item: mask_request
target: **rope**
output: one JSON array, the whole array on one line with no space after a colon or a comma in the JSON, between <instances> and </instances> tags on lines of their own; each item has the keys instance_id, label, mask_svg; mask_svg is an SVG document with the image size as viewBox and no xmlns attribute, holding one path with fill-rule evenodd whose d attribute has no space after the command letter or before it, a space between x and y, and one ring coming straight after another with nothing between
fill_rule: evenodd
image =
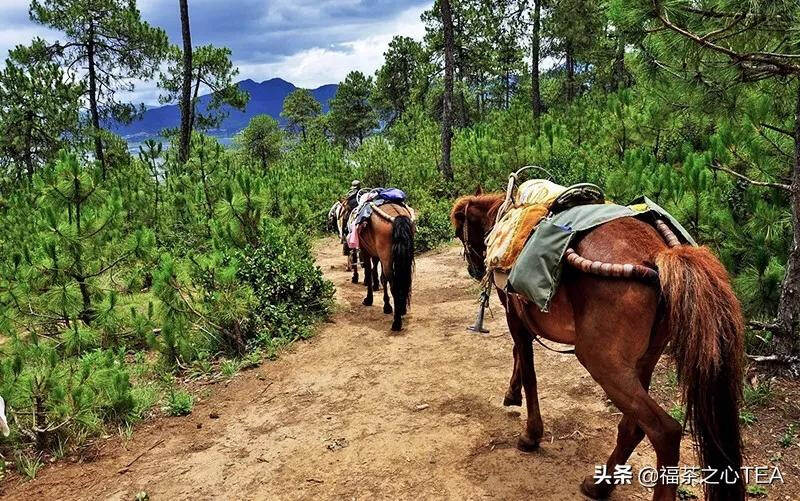
<instances>
[{"instance_id":1,"label":"rope","mask_svg":"<svg viewBox=\"0 0 800 501\"><path fill-rule=\"evenodd\" d=\"M395 221L398 216L394 216L390 215L381 209L378 205L374 204L374 202L370 202L370 205L374 212L378 214L378 215L392 223ZM409 213L410 218L412 222L416 222L416 216L415 212L411 208L404 204L401 206L406 209Z\"/></svg>"}]
</instances>

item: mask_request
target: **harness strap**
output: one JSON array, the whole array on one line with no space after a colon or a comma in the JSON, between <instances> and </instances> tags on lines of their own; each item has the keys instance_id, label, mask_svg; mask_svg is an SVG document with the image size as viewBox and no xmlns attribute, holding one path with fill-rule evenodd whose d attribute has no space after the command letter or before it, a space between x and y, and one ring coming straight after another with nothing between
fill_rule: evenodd
<instances>
[{"instance_id":1,"label":"harness strap","mask_svg":"<svg viewBox=\"0 0 800 501\"><path fill-rule=\"evenodd\" d=\"M548 346L541 340L538 334L534 334L533 339L542 346L548 350L556 353L563 354L575 354L575 350L574 348L566 350L558 350Z\"/></svg>"}]
</instances>

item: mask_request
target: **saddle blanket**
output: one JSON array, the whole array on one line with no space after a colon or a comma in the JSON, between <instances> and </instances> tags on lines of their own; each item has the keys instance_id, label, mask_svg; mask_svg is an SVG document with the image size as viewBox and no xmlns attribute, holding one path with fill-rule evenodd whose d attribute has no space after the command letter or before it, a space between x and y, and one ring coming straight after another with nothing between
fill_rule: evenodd
<instances>
[{"instance_id":1,"label":"saddle blanket","mask_svg":"<svg viewBox=\"0 0 800 501\"><path fill-rule=\"evenodd\" d=\"M488 269L509 272L528 239L540 221L547 215L554 200L567 189L562 186L540 178L521 183L514 201L514 207L501 217L487 237L487 246L486 263Z\"/></svg>"},{"instance_id":2,"label":"saddle blanket","mask_svg":"<svg viewBox=\"0 0 800 501\"><path fill-rule=\"evenodd\" d=\"M560 279L564 254L575 236L618 218L627 217L635 217L652 224L655 218L661 219L669 226L683 244L697 245L686 229L665 210L646 197L640 197L627 206L611 204L575 206L541 222L525 245L512 267L506 287L524 296L536 304L542 312L547 312L551 301L557 289Z\"/></svg>"}]
</instances>

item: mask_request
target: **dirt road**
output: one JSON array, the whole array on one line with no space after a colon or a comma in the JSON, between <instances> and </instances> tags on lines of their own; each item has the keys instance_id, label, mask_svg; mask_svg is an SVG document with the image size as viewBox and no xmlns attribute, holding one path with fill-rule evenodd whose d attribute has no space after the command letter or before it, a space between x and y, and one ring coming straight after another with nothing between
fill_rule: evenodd
<instances>
[{"instance_id":1,"label":"dirt road","mask_svg":"<svg viewBox=\"0 0 800 501\"><path fill-rule=\"evenodd\" d=\"M476 289L466 272L457 246L418 257L412 307L404 330L396 336L389 331L391 319L383 314L379 295L373 308L362 307L363 287L350 284L338 246L330 239L317 244L318 263L337 287L338 312L312 341L298 343L275 361L245 373L230 383L213 386L187 417L156 419L137 428L132 440L110 439L98 446L92 459L81 464L64 463L44 470L35 481L6 487L5 499L134 499L135 493L146 490L151 500L200 499L581 499L577 484L604 460L612 447L619 415L574 357L535 349L542 411L546 431L541 450L528 455L514 448L526 411L501 405L511 368L511 343L497 299L493 299L494 316L487 319L492 334L481 336L464 331L475 313ZM621 487L612 499L649 499L651 493L638 485ZM642 443L630 461L636 467L656 464L649 443Z\"/></svg>"}]
</instances>

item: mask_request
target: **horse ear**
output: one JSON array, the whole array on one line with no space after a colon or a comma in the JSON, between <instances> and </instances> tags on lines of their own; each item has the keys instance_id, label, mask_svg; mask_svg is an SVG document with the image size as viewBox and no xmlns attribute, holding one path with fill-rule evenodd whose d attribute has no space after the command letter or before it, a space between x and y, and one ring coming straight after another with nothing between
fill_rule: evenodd
<instances>
[{"instance_id":1,"label":"horse ear","mask_svg":"<svg viewBox=\"0 0 800 501\"><path fill-rule=\"evenodd\" d=\"M475 196L479 196L483 194L483 190L481 186L482 185L478 185L475 192Z\"/></svg>"}]
</instances>

